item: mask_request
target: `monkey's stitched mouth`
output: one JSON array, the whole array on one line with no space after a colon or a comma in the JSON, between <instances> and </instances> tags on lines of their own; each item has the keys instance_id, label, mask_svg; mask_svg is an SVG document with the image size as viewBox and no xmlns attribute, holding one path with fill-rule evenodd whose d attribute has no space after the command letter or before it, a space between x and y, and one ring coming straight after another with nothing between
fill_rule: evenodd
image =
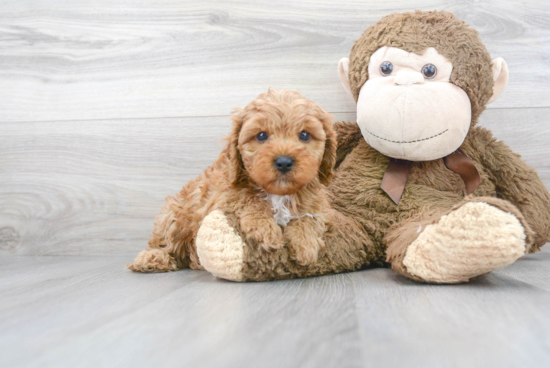
<instances>
[{"instance_id":1,"label":"monkey's stitched mouth","mask_svg":"<svg viewBox=\"0 0 550 368\"><path fill-rule=\"evenodd\" d=\"M443 134L449 130L447 129L437 134L426 138L414 140L412 141L396 141L387 139L379 136L365 129L368 133L377 138L393 143L414 143L428 140L434 138Z\"/></svg>"}]
</instances>

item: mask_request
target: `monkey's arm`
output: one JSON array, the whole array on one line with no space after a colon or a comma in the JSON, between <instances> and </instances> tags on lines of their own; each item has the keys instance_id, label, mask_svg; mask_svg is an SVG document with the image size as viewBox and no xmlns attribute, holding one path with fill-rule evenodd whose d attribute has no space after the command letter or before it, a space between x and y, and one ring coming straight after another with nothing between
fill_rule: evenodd
<instances>
[{"instance_id":1,"label":"monkey's arm","mask_svg":"<svg viewBox=\"0 0 550 368\"><path fill-rule=\"evenodd\" d=\"M496 140L488 130L481 128L476 128L471 133L473 147L478 149L479 158L486 169L496 187L498 197L510 201L520 210L535 233L534 242L529 252L538 251L546 242L550 241L550 194L534 169L530 167L504 143Z\"/></svg>"},{"instance_id":2,"label":"monkey's arm","mask_svg":"<svg viewBox=\"0 0 550 368\"><path fill-rule=\"evenodd\" d=\"M335 170L345 158L359 143L363 138L360 130L357 123L341 122L337 122L333 125L337 135L337 156L335 166Z\"/></svg>"}]
</instances>

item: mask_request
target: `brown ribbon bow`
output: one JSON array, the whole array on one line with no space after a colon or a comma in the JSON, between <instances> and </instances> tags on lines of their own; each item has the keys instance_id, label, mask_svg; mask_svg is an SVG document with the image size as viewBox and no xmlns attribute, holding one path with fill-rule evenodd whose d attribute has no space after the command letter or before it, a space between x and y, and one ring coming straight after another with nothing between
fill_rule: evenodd
<instances>
[{"instance_id":1,"label":"brown ribbon bow","mask_svg":"<svg viewBox=\"0 0 550 368\"><path fill-rule=\"evenodd\" d=\"M398 205L402 195L410 172L412 167L412 162L405 160L391 159L387 169L382 180L381 189L388 194L388 196ZM467 194L471 194L479 186L481 179L479 173L470 158L459 148L457 151L443 158L444 163L448 169L460 175L465 184L466 188Z\"/></svg>"}]
</instances>

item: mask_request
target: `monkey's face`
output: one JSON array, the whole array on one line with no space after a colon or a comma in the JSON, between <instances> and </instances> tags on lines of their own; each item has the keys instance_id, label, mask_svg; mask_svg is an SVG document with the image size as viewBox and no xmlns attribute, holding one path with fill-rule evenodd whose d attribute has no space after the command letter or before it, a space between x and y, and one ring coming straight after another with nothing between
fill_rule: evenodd
<instances>
[{"instance_id":1,"label":"monkey's face","mask_svg":"<svg viewBox=\"0 0 550 368\"><path fill-rule=\"evenodd\" d=\"M357 121L364 138L373 148L390 157L415 161L426 161L441 158L453 152L461 146L469 130L471 121L471 103L465 91L450 82L453 65L433 48L428 48L423 55L413 54L397 48L384 46L376 51L370 58L368 69L369 78L360 90L357 106Z\"/></svg>"}]
</instances>

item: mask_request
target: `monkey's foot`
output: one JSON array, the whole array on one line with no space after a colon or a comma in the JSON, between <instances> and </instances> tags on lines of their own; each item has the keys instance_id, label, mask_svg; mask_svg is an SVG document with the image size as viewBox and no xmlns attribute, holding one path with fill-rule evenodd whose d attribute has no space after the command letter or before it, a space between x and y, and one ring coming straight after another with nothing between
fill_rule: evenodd
<instances>
[{"instance_id":1,"label":"monkey's foot","mask_svg":"<svg viewBox=\"0 0 550 368\"><path fill-rule=\"evenodd\" d=\"M525 229L516 216L484 202L468 202L457 209L440 218L438 222L427 226L423 229L418 229L421 233L408 247L403 262L407 272L427 282L440 283L460 283L509 265L524 255L526 251L526 238Z\"/></svg>"},{"instance_id":2,"label":"monkey's foot","mask_svg":"<svg viewBox=\"0 0 550 368\"><path fill-rule=\"evenodd\" d=\"M147 250L140 252L133 262L133 263L126 265L129 269L135 272L153 273L158 272L166 272L179 270L178 269L176 262L169 254L160 249L147 249Z\"/></svg>"},{"instance_id":3,"label":"monkey's foot","mask_svg":"<svg viewBox=\"0 0 550 368\"><path fill-rule=\"evenodd\" d=\"M196 242L197 251L201 264L207 271L220 278L233 281L244 281L243 267L244 253L244 242L229 223L226 217L222 211L217 210L210 213L203 221L197 235Z\"/></svg>"}]
</instances>

